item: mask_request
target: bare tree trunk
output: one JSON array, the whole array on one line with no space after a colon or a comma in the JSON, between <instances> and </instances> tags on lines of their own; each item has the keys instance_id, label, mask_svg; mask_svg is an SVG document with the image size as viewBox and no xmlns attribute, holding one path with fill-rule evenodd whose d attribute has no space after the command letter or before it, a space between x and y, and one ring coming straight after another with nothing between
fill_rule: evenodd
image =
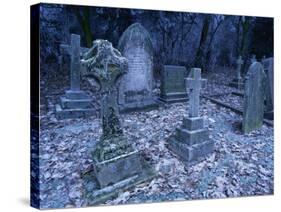
<instances>
[{"instance_id":1,"label":"bare tree trunk","mask_svg":"<svg viewBox=\"0 0 281 212\"><path fill-rule=\"evenodd\" d=\"M75 13L79 23L80 23L81 26L85 37L87 47L91 47L92 46L93 36L91 29L90 22L90 11L89 7L84 7L81 9L82 15L79 10L74 10L77 12Z\"/></svg>"},{"instance_id":2,"label":"bare tree trunk","mask_svg":"<svg viewBox=\"0 0 281 212\"><path fill-rule=\"evenodd\" d=\"M210 15L206 15L203 22L203 25L201 33L199 47L197 49L196 55L195 57L194 66L202 69L202 71L205 71L205 63L204 65L205 57L205 49L208 36L209 31L210 21L211 16Z\"/></svg>"}]
</instances>

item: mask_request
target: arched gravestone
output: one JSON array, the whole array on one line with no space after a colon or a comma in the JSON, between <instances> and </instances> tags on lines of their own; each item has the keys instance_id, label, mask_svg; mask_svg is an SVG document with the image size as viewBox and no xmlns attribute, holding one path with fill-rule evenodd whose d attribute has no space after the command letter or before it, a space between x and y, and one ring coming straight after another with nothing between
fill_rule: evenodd
<instances>
[{"instance_id":1,"label":"arched gravestone","mask_svg":"<svg viewBox=\"0 0 281 212\"><path fill-rule=\"evenodd\" d=\"M262 64L258 62L253 62L255 63L252 63L247 74L245 78L245 85L244 104L243 119L242 126L242 130L244 133L248 133L253 130L257 129L261 127L263 122L264 109L265 91L265 82L266 76L264 72Z\"/></svg>"},{"instance_id":2,"label":"arched gravestone","mask_svg":"<svg viewBox=\"0 0 281 212\"><path fill-rule=\"evenodd\" d=\"M118 103L121 111L132 111L132 110L148 108L157 106L153 96L153 48L149 33L140 23L135 23L127 28L121 37L119 41L118 48L124 57L128 58L128 72L121 81L120 83L118 95Z\"/></svg>"}]
</instances>

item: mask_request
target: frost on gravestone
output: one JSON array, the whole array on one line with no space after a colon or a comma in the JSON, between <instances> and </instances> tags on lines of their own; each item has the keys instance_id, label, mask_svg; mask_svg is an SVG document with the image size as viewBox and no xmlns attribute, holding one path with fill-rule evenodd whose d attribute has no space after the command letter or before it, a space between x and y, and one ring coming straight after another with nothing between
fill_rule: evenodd
<instances>
[{"instance_id":1,"label":"frost on gravestone","mask_svg":"<svg viewBox=\"0 0 281 212\"><path fill-rule=\"evenodd\" d=\"M265 82L266 76L264 72L262 64L258 62L253 62L255 63L252 63L247 74L245 78L245 83L244 102L243 115L242 130L244 133L248 133L252 131L261 127L263 122L264 111L265 89Z\"/></svg>"},{"instance_id":2,"label":"frost on gravestone","mask_svg":"<svg viewBox=\"0 0 281 212\"><path fill-rule=\"evenodd\" d=\"M147 30L139 23L135 23L127 28L122 35L120 39L118 44L118 48L124 57L128 58L128 72L123 78L120 83L118 94L118 100L119 106L121 111L127 111L146 108L153 108L157 106L153 96L153 85L154 81L153 76L153 48L150 36Z\"/></svg>"},{"instance_id":3,"label":"frost on gravestone","mask_svg":"<svg viewBox=\"0 0 281 212\"><path fill-rule=\"evenodd\" d=\"M128 64L127 59L123 57L118 50L114 49L109 41L103 40L95 40L92 47L85 55L82 60L82 64L86 67L81 74L86 77L93 77L100 85L100 90L102 97L101 119L102 121L102 135L95 145L95 147L92 152L93 164L93 172L94 178L89 178L93 180L96 179L99 186L95 190L91 189L87 195L89 195L90 204L94 204L99 202L103 202L115 195L122 190L126 189L144 181L149 180L154 176L154 171L150 168L149 164L145 161L140 152L134 149L130 140L128 140L124 134L119 118L119 109L117 103L117 81L126 74Z\"/></svg>"}]
</instances>

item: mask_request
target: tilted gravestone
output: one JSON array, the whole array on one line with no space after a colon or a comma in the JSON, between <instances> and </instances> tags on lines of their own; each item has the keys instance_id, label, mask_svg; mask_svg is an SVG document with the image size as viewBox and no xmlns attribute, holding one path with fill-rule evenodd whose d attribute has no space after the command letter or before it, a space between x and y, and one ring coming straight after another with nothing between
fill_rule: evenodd
<instances>
[{"instance_id":1,"label":"tilted gravestone","mask_svg":"<svg viewBox=\"0 0 281 212\"><path fill-rule=\"evenodd\" d=\"M176 102L187 101L188 97L187 94L184 80L187 76L187 71L185 67L183 66L168 65L164 65L161 71L161 80L160 93L160 97L159 99L164 102L169 103Z\"/></svg>"},{"instance_id":2,"label":"tilted gravestone","mask_svg":"<svg viewBox=\"0 0 281 212\"><path fill-rule=\"evenodd\" d=\"M241 68L244 62L243 63L242 56L239 56L238 60L237 61L236 69L235 72L236 70L236 75L232 82L231 81L230 86L234 87L238 89L244 88L243 87L244 85L243 80L241 76Z\"/></svg>"},{"instance_id":3,"label":"tilted gravestone","mask_svg":"<svg viewBox=\"0 0 281 212\"><path fill-rule=\"evenodd\" d=\"M128 111L141 109L148 108L152 108L157 107L153 94L153 85L154 81L153 76L153 48L151 40L149 34L145 28L139 23L135 23L127 28L121 37L119 41L118 48L121 51L122 55L128 59L128 72L123 78L120 83L118 97L119 95L119 106L121 111Z\"/></svg>"},{"instance_id":4,"label":"tilted gravestone","mask_svg":"<svg viewBox=\"0 0 281 212\"><path fill-rule=\"evenodd\" d=\"M208 130L204 128L204 122L203 118L199 116L199 97L201 88L206 85L206 80L201 78L201 69L197 68L192 68L189 77L185 79L186 87L187 91L189 94L189 108L188 117L184 117L183 122L181 127L176 129L176 131L168 140L168 148L172 150L175 153L188 165L200 160L205 156L213 151L214 147L214 141L209 138Z\"/></svg>"},{"instance_id":5,"label":"tilted gravestone","mask_svg":"<svg viewBox=\"0 0 281 212\"><path fill-rule=\"evenodd\" d=\"M244 133L248 133L252 131L261 127L263 123L264 110L265 90L265 81L266 77L263 68L262 64L258 62L254 62L250 67L245 79L244 105L243 114L242 130Z\"/></svg>"},{"instance_id":6,"label":"tilted gravestone","mask_svg":"<svg viewBox=\"0 0 281 212\"><path fill-rule=\"evenodd\" d=\"M82 62L86 69L83 69L83 76L92 77L100 84L100 91L102 95L102 106L101 110L102 128L102 135L96 145L92 155L94 163L94 175L99 186L96 192L91 190L90 195L91 202L102 202L124 189L150 179L154 176L154 172L145 161L142 157L139 151L135 150L134 149L130 140L129 142L123 132L119 118L119 110L117 102L117 81L127 73L128 63L126 58L122 56L120 52L112 47L111 43L105 40L95 40L93 46L83 57Z\"/></svg>"},{"instance_id":7,"label":"tilted gravestone","mask_svg":"<svg viewBox=\"0 0 281 212\"><path fill-rule=\"evenodd\" d=\"M266 85L265 89L266 89L265 93L266 97L265 114L265 118L272 119L270 120L274 119L274 79L274 72L273 59L272 57L270 58L265 58L262 60L263 68L264 66L264 71L266 75Z\"/></svg>"},{"instance_id":8,"label":"tilted gravestone","mask_svg":"<svg viewBox=\"0 0 281 212\"><path fill-rule=\"evenodd\" d=\"M56 117L60 119L69 118L84 118L94 114L95 112L92 106L92 99L84 91L80 90L80 73L81 69L80 58L80 36L75 34L71 34L71 45L61 45L62 51L67 52L70 56L70 90L67 90L64 95L60 97L60 102L56 106Z\"/></svg>"}]
</instances>

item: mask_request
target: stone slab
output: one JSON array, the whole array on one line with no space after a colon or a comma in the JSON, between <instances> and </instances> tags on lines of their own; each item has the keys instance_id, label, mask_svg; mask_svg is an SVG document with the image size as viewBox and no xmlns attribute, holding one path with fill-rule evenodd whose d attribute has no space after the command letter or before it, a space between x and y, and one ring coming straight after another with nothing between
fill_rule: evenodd
<instances>
[{"instance_id":1,"label":"stone slab","mask_svg":"<svg viewBox=\"0 0 281 212\"><path fill-rule=\"evenodd\" d=\"M194 130L203 129L204 125L204 119L200 117L185 117L183 120L183 128L184 128L191 131Z\"/></svg>"},{"instance_id":2,"label":"stone slab","mask_svg":"<svg viewBox=\"0 0 281 212\"><path fill-rule=\"evenodd\" d=\"M89 98L85 99L69 99L63 96L61 98L60 96L61 106L64 109L85 109L90 108L88 109L92 108L92 99Z\"/></svg>"},{"instance_id":3,"label":"stone slab","mask_svg":"<svg viewBox=\"0 0 281 212\"><path fill-rule=\"evenodd\" d=\"M150 181L157 176L156 172L153 169L145 160L144 162L143 160L141 169L142 171L138 174L134 175L123 180L113 184L100 189L101 188L94 187L94 189L92 185L96 185L92 182L95 182L97 184L94 171L90 171L86 173L82 176L83 184L83 190L84 196L88 201L88 205L95 205L99 204L104 203L108 200L113 198L117 196L120 192L123 192L129 189L134 187L139 184Z\"/></svg>"},{"instance_id":4,"label":"stone slab","mask_svg":"<svg viewBox=\"0 0 281 212\"><path fill-rule=\"evenodd\" d=\"M81 91L77 91L67 90L65 93L65 97L69 99L76 99L74 100L81 99L88 99L89 97L86 92L79 90Z\"/></svg>"},{"instance_id":5,"label":"stone slab","mask_svg":"<svg viewBox=\"0 0 281 212\"><path fill-rule=\"evenodd\" d=\"M126 154L121 155L112 159L100 162L95 162L94 167L94 169L95 175L98 181L101 188L103 188L109 185L113 184L140 173L142 168L141 161L142 160L140 155L139 155L138 151L133 151L132 153Z\"/></svg>"},{"instance_id":6,"label":"stone slab","mask_svg":"<svg viewBox=\"0 0 281 212\"><path fill-rule=\"evenodd\" d=\"M96 111L93 109L63 109L62 110L61 105L57 104L55 108L56 110L56 118L59 119L65 119L82 118L88 118L90 116L95 115Z\"/></svg>"},{"instance_id":7,"label":"stone slab","mask_svg":"<svg viewBox=\"0 0 281 212\"><path fill-rule=\"evenodd\" d=\"M188 164L198 161L202 160L200 159L211 153L214 151L214 141L210 139L201 143L190 146L184 143L176 141L177 140L171 140L168 144L168 148L178 155L184 162Z\"/></svg>"}]
</instances>

